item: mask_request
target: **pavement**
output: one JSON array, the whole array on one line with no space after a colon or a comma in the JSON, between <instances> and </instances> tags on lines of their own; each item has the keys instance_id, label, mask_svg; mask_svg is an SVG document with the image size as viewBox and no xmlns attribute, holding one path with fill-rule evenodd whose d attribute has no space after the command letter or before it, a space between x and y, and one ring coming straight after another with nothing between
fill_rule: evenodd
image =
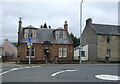
<instances>
[{"instance_id":1,"label":"pavement","mask_svg":"<svg viewBox=\"0 0 120 84\"><path fill-rule=\"evenodd\" d=\"M25 64L21 64L7 63L3 63L2 66L2 71L0 75L2 76L2 82L117 82L117 80L106 80L97 78L94 76L104 74L109 75L120 76L118 73L119 69L118 70L119 66L118 64L80 64L82 65L78 64L30 64L32 65Z\"/></svg>"}]
</instances>

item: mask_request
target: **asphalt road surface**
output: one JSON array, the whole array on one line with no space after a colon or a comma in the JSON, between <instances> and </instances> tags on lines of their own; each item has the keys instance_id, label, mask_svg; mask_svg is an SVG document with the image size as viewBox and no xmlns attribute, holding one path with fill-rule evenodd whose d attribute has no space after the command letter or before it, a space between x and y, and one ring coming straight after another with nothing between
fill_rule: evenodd
<instances>
[{"instance_id":1,"label":"asphalt road surface","mask_svg":"<svg viewBox=\"0 0 120 84\"><path fill-rule=\"evenodd\" d=\"M77 64L59 64L47 64L39 65L41 64L31 65L24 65L10 64L5 63L2 67L2 72L0 74L2 77L2 82L115 82L119 80L112 80L102 79L95 77L97 75L102 75L100 74L106 75L110 75L119 76L118 71L118 64L81 64L83 65ZM112 78L114 79L114 77Z\"/></svg>"}]
</instances>

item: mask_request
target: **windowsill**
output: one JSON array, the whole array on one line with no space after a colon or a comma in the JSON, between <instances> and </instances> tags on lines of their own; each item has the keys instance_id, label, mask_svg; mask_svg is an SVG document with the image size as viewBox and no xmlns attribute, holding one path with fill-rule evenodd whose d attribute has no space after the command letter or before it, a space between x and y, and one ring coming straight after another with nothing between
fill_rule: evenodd
<instances>
[{"instance_id":1,"label":"windowsill","mask_svg":"<svg viewBox=\"0 0 120 84\"><path fill-rule=\"evenodd\" d=\"M60 59L66 59L68 57L57 57Z\"/></svg>"},{"instance_id":2,"label":"windowsill","mask_svg":"<svg viewBox=\"0 0 120 84\"><path fill-rule=\"evenodd\" d=\"M57 41L62 41L67 39L57 39Z\"/></svg>"},{"instance_id":3,"label":"windowsill","mask_svg":"<svg viewBox=\"0 0 120 84\"><path fill-rule=\"evenodd\" d=\"M35 56L31 56L31 58L35 58ZM29 58L29 56L26 56L26 58Z\"/></svg>"}]
</instances>

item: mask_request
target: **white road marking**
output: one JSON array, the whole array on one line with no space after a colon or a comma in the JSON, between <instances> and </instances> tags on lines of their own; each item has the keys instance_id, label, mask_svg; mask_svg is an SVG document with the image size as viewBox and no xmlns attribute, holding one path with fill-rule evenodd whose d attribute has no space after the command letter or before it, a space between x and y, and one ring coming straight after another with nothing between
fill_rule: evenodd
<instances>
[{"instance_id":1,"label":"white road marking","mask_svg":"<svg viewBox=\"0 0 120 84\"><path fill-rule=\"evenodd\" d=\"M7 71L0 73L0 75L3 75L10 72L19 70L24 69L33 68L40 67L42 66L33 66L29 67L26 67L14 68L8 71Z\"/></svg>"},{"instance_id":2,"label":"white road marking","mask_svg":"<svg viewBox=\"0 0 120 84\"><path fill-rule=\"evenodd\" d=\"M40 66L30 66L34 68L35 67L42 67Z\"/></svg>"},{"instance_id":3,"label":"white road marking","mask_svg":"<svg viewBox=\"0 0 120 84\"><path fill-rule=\"evenodd\" d=\"M5 74L11 71L6 71L2 73L0 73L0 75L1 75Z\"/></svg>"},{"instance_id":4,"label":"white road marking","mask_svg":"<svg viewBox=\"0 0 120 84\"><path fill-rule=\"evenodd\" d=\"M53 74L50 76L54 76L53 77L61 73L68 72L72 72L77 71L79 70L63 70L65 71L60 71Z\"/></svg>"},{"instance_id":5,"label":"white road marking","mask_svg":"<svg viewBox=\"0 0 120 84\"><path fill-rule=\"evenodd\" d=\"M94 76L99 79L106 80L120 80L120 76L112 75L103 74L99 75Z\"/></svg>"}]
</instances>

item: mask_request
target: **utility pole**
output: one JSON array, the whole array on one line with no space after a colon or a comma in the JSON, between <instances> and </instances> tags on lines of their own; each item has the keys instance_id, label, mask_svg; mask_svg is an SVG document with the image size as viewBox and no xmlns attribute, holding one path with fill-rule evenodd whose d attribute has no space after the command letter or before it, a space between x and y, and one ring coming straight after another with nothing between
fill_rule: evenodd
<instances>
[{"instance_id":1,"label":"utility pole","mask_svg":"<svg viewBox=\"0 0 120 84\"><path fill-rule=\"evenodd\" d=\"M80 45L81 45L81 39L82 27L82 6L83 0L82 0L80 4ZM79 46L79 51L80 63L80 65L82 60L81 53L81 49L80 51L81 47L81 46Z\"/></svg>"}]
</instances>

